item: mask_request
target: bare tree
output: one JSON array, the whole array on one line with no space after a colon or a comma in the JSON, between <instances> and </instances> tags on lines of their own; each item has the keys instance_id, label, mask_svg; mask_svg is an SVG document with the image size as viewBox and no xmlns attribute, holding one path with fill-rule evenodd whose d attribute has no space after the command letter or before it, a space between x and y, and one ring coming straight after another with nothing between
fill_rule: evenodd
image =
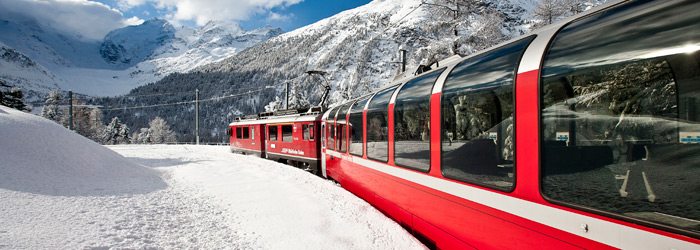
<instances>
[{"instance_id":1,"label":"bare tree","mask_svg":"<svg viewBox=\"0 0 700 250\"><path fill-rule=\"evenodd\" d=\"M535 25L535 27L540 27L551 24L562 17L563 17L568 13L567 5L564 0L540 0L540 1L533 13L535 17L541 20L539 24Z\"/></svg>"}]
</instances>

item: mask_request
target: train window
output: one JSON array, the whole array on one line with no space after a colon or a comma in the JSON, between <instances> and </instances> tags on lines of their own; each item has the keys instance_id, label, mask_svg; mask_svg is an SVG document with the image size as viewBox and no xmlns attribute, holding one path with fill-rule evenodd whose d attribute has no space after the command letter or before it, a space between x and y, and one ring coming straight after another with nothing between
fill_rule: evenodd
<instances>
[{"instance_id":1,"label":"train window","mask_svg":"<svg viewBox=\"0 0 700 250\"><path fill-rule=\"evenodd\" d=\"M287 142L292 142L293 140L293 126L291 125L282 125L282 141Z\"/></svg>"},{"instance_id":2,"label":"train window","mask_svg":"<svg viewBox=\"0 0 700 250\"><path fill-rule=\"evenodd\" d=\"M250 129L251 139L255 139L255 127L251 126Z\"/></svg>"},{"instance_id":3,"label":"train window","mask_svg":"<svg viewBox=\"0 0 700 250\"><path fill-rule=\"evenodd\" d=\"M444 68L416 78L408 82L399 90L394 108L395 117L394 124L395 161L397 165L413 169L427 172L430 168L430 134L429 130L430 116L430 97L432 93L432 88L437 79L444 70Z\"/></svg>"},{"instance_id":4,"label":"train window","mask_svg":"<svg viewBox=\"0 0 700 250\"><path fill-rule=\"evenodd\" d=\"M509 44L482 55L465 60L455 67L448 77L443 88L442 103L442 121L441 146L442 172L445 177L510 192L514 186L514 127L513 122L514 100L514 79L518 63L527 45L532 41L533 36Z\"/></svg>"},{"instance_id":5,"label":"train window","mask_svg":"<svg viewBox=\"0 0 700 250\"><path fill-rule=\"evenodd\" d=\"M303 140L306 141L310 140L310 134L309 125L305 124L303 126L302 124Z\"/></svg>"},{"instance_id":6,"label":"train window","mask_svg":"<svg viewBox=\"0 0 700 250\"><path fill-rule=\"evenodd\" d=\"M336 149L341 152L346 152L346 144L347 146L346 139L346 125L344 124L338 124L336 128L337 133L336 144L337 145Z\"/></svg>"},{"instance_id":7,"label":"train window","mask_svg":"<svg viewBox=\"0 0 700 250\"><path fill-rule=\"evenodd\" d=\"M250 138L249 131L249 127L243 127L241 128L242 130L242 139L248 139Z\"/></svg>"},{"instance_id":8,"label":"train window","mask_svg":"<svg viewBox=\"0 0 700 250\"><path fill-rule=\"evenodd\" d=\"M308 125L309 136L308 137L310 141L313 141L315 136L314 135L314 124L309 124L311 125Z\"/></svg>"},{"instance_id":9,"label":"train window","mask_svg":"<svg viewBox=\"0 0 700 250\"><path fill-rule=\"evenodd\" d=\"M388 103L389 103L394 91L399 86L395 86L378 92L369 103L367 114L367 152L368 158L385 162L388 161Z\"/></svg>"},{"instance_id":10,"label":"train window","mask_svg":"<svg viewBox=\"0 0 700 250\"><path fill-rule=\"evenodd\" d=\"M272 125L268 126L268 131L269 135L268 137L270 141L277 141L278 133L278 126L276 125Z\"/></svg>"},{"instance_id":11,"label":"train window","mask_svg":"<svg viewBox=\"0 0 700 250\"><path fill-rule=\"evenodd\" d=\"M329 124L328 127L328 148L329 149L333 150L335 147L335 141L334 139L336 135L335 134L335 127L333 124Z\"/></svg>"},{"instance_id":12,"label":"train window","mask_svg":"<svg viewBox=\"0 0 700 250\"><path fill-rule=\"evenodd\" d=\"M236 127L236 137L237 139L241 139L242 137L241 127Z\"/></svg>"},{"instance_id":13,"label":"train window","mask_svg":"<svg viewBox=\"0 0 700 250\"><path fill-rule=\"evenodd\" d=\"M700 113L700 12L691 10L700 10L700 1L633 1L567 25L556 35L544 59L541 81L541 141L541 177L543 195L553 201L593 211L604 211L606 215L681 233L699 236L700 230Z\"/></svg>"},{"instance_id":14,"label":"train window","mask_svg":"<svg viewBox=\"0 0 700 250\"><path fill-rule=\"evenodd\" d=\"M361 156L363 155L363 128L364 126L362 117L364 108L370 96L366 96L355 103L350 110L349 120L349 124L350 148L350 154Z\"/></svg>"},{"instance_id":15,"label":"train window","mask_svg":"<svg viewBox=\"0 0 700 250\"><path fill-rule=\"evenodd\" d=\"M349 110L352 104L353 103L347 103L340 108L338 113L336 117L338 118L336 122L338 127L337 126L338 137L336 138L338 151L342 152L346 152L348 147L347 139L346 135L347 128L346 124L347 124L346 118Z\"/></svg>"},{"instance_id":16,"label":"train window","mask_svg":"<svg viewBox=\"0 0 700 250\"><path fill-rule=\"evenodd\" d=\"M334 137L335 139L335 129L334 131L335 117L337 112L340 107L334 107L329 113L327 120L327 130L328 128L327 135L327 140L328 140L327 144L327 148L333 150L334 148L335 142Z\"/></svg>"}]
</instances>

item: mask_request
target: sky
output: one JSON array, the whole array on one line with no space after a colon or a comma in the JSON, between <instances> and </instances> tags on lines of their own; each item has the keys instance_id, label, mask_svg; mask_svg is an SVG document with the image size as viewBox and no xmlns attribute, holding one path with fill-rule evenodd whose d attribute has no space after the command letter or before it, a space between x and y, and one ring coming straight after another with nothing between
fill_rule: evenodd
<instances>
[{"instance_id":1,"label":"sky","mask_svg":"<svg viewBox=\"0 0 700 250\"><path fill-rule=\"evenodd\" d=\"M342 11L354 8L370 2L370 0L0 0L0 19L6 19L16 21L35 21L44 27L50 27L66 35L71 35L83 40L102 40L107 33L115 29L131 25L137 25L148 19L158 18L167 20L176 26L184 25L194 27L203 25L210 21L219 21L239 24L243 29L248 30L268 26L290 31L313 23L324 18L332 16Z\"/></svg>"},{"instance_id":2,"label":"sky","mask_svg":"<svg viewBox=\"0 0 700 250\"><path fill-rule=\"evenodd\" d=\"M351 9L367 3L371 0L94 0L123 12L124 17L136 17L143 20L155 18L162 18L183 25L195 26L202 25L211 20L234 22L240 24L242 28L248 30L266 26L277 27L281 28L285 31L290 31L333 15L345 10Z\"/></svg>"}]
</instances>

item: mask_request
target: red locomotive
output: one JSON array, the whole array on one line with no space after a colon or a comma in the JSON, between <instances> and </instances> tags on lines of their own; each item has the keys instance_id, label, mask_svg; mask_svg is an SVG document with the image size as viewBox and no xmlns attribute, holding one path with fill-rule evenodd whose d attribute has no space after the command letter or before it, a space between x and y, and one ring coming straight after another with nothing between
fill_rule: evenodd
<instances>
[{"instance_id":1,"label":"red locomotive","mask_svg":"<svg viewBox=\"0 0 700 250\"><path fill-rule=\"evenodd\" d=\"M342 104L324 113L321 118L321 174L367 201L409 230L431 247L442 249L700 249L700 26L700 2L689 0L665 1L626 1L613 3L471 56L450 58L409 79L398 79L377 92ZM241 121L232 125L266 124Z\"/></svg>"},{"instance_id":2,"label":"red locomotive","mask_svg":"<svg viewBox=\"0 0 700 250\"><path fill-rule=\"evenodd\" d=\"M262 113L258 115L240 118L229 125L230 145L232 152L255 155L303 168L315 174L320 174L320 145L317 138L320 125L320 109L313 109L309 110L290 110Z\"/></svg>"}]
</instances>

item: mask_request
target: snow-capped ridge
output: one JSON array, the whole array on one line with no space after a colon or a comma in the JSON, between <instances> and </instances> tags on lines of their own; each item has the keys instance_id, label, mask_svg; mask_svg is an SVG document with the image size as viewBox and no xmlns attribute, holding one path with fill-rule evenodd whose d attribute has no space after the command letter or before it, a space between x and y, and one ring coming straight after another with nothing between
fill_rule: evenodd
<instances>
[{"instance_id":1,"label":"snow-capped ridge","mask_svg":"<svg viewBox=\"0 0 700 250\"><path fill-rule=\"evenodd\" d=\"M160 19L150 19L139 25L129 26L109 32L106 36L100 47L100 54L105 61L111 64L122 66L130 66L143 61L148 58L159 48L170 42L175 36L175 29L171 24L164 20Z\"/></svg>"}]
</instances>

